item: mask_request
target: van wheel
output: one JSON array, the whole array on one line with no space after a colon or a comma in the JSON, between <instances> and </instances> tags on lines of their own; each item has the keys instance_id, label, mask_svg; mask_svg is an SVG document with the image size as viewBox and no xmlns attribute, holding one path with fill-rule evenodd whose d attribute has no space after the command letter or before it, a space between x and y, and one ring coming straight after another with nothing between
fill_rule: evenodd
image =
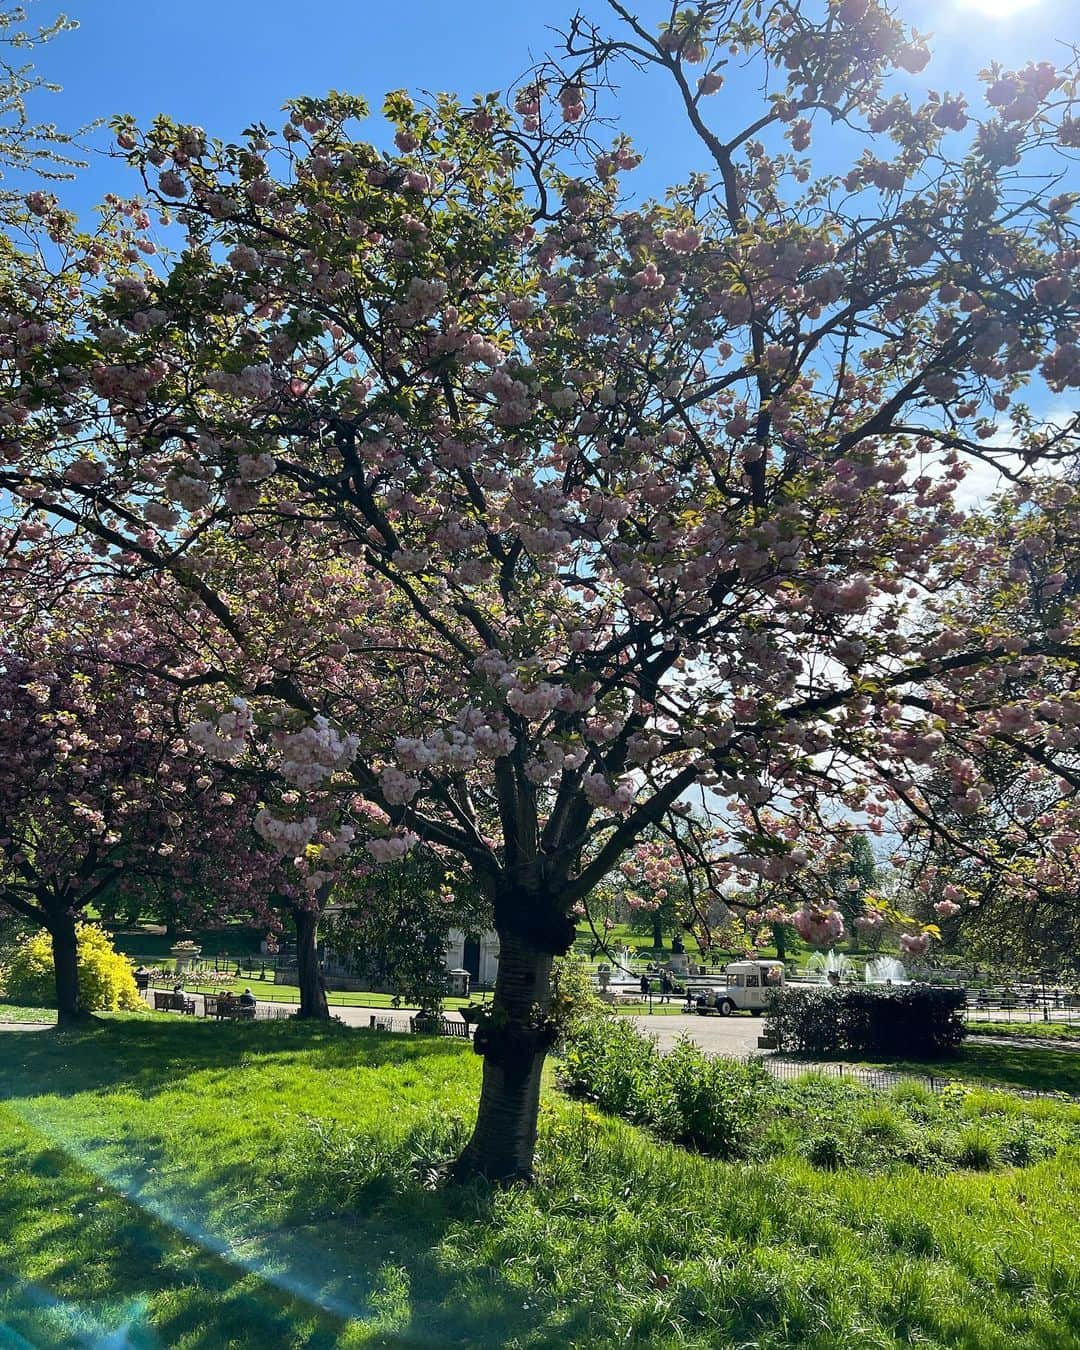
<instances>
[{"instance_id":1,"label":"van wheel","mask_svg":"<svg viewBox=\"0 0 1080 1350\"><path fill-rule=\"evenodd\" d=\"M717 1008L718 1012L723 1016L730 1016L734 1010L734 1003L729 999L723 999L718 1003Z\"/></svg>"}]
</instances>

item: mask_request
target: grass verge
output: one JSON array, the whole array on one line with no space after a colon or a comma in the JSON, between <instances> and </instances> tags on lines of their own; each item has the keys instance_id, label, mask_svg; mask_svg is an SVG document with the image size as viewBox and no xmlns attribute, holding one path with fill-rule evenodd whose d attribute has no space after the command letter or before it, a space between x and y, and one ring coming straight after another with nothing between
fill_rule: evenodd
<instances>
[{"instance_id":1,"label":"grass verge","mask_svg":"<svg viewBox=\"0 0 1080 1350\"><path fill-rule=\"evenodd\" d=\"M981 1042L976 1039L965 1042L959 1053L945 1061L929 1062L902 1061L872 1066L920 1074L928 1074L978 1084L997 1085L1034 1092L1062 1093L1080 1097L1080 1057L1073 1052L1046 1046L1018 1046L995 1043L989 1038Z\"/></svg>"}]
</instances>

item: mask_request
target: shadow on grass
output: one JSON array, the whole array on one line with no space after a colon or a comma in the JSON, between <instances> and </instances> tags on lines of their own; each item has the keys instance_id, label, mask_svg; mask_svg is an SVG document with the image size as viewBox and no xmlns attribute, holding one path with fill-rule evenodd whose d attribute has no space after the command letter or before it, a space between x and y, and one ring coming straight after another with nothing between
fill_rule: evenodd
<instances>
[{"instance_id":1,"label":"shadow on grass","mask_svg":"<svg viewBox=\"0 0 1080 1350\"><path fill-rule=\"evenodd\" d=\"M379 1033L333 1024L322 1026L293 1022L222 1023L136 1016L129 1019L107 1019L69 1030L8 1030L0 1038L0 1100L44 1094L64 1096L121 1087L146 1095L175 1087L177 1078L191 1069L233 1071L240 1065L287 1061L296 1056L317 1053L320 1069L376 1067L430 1061L433 1056L462 1054L463 1045L446 1039Z\"/></svg>"},{"instance_id":2,"label":"shadow on grass","mask_svg":"<svg viewBox=\"0 0 1080 1350\"><path fill-rule=\"evenodd\" d=\"M255 1348L336 1346L354 1318L365 1324L365 1345L392 1347L497 1346L535 1329L536 1319L502 1269L457 1262L439 1249L448 1232L489 1218L493 1198L483 1187L428 1189L422 1182L426 1166L464 1141L434 1130L386 1142L340 1122L322 1127L318 1086L301 1104L316 1120L294 1113L269 1160L261 1143L259 1111L274 1111L271 1098L245 1116L245 1068L268 1070L284 1083L295 1059L321 1070L396 1068L438 1081L444 1057L469 1055L468 1047L445 1040L280 1022L246 1026L120 1018L73 1031L4 1033L0 1052L0 1345ZM181 1086L187 1074L222 1072L221 1109L186 1119L160 1114L153 1098ZM563 1331L588 1315L583 1307L568 1315ZM124 1107L125 1093L148 1103Z\"/></svg>"},{"instance_id":3,"label":"shadow on grass","mask_svg":"<svg viewBox=\"0 0 1080 1350\"><path fill-rule=\"evenodd\" d=\"M31 1129L7 1123L0 1153L5 1176L0 1188L0 1230L5 1236L0 1283L0 1345L43 1347L93 1346L164 1347L176 1345L266 1347L300 1344L327 1348L336 1344L346 1318L276 1285L253 1277L242 1264L207 1249L206 1245L160 1220L76 1163L62 1150L42 1143Z\"/></svg>"}]
</instances>

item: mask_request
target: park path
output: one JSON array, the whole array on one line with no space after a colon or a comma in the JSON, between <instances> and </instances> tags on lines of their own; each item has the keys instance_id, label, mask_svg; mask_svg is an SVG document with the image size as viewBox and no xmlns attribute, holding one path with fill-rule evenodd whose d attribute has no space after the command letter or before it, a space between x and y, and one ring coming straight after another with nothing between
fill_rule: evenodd
<instances>
[{"instance_id":1,"label":"park path","mask_svg":"<svg viewBox=\"0 0 1080 1350\"><path fill-rule=\"evenodd\" d=\"M761 1019L738 1015L728 1018L679 1013L652 1014L623 1014L642 1030L655 1035L662 1050L670 1049L681 1036L686 1035L706 1053L741 1057L755 1051L762 1024ZM360 1005L339 1006L331 1005L331 1015L349 1026L368 1027L373 1016L384 1022L388 1019L394 1031L407 1031L409 1019L420 1010L412 1007L389 1008ZM272 1018L276 1015L290 1015L297 1010L298 1004L275 1001L258 1001L257 1012L259 1018ZM194 993L197 1017L204 1016L203 995ZM447 1020L458 1020L459 1013L449 1010ZM149 990L145 997L149 1006L154 1003Z\"/></svg>"}]
</instances>

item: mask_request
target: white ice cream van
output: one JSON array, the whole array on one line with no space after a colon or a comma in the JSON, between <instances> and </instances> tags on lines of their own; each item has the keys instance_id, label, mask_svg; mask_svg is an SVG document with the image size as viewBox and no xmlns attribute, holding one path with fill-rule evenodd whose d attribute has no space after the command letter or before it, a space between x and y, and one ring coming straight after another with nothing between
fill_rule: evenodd
<instances>
[{"instance_id":1,"label":"white ice cream van","mask_svg":"<svg viewBox=\"0 0 1080 1350\"><path fill-rule=\"evenodd\" d=\"M736 1011L747 1010L756 1016L763 1013L773 992L784 986L784 963L777 960L743 960L730 963L725 967L722 984L697 991L696 1010L702 1016L714 1012L727 1017Z\"/></svg>"}]
</instances>

